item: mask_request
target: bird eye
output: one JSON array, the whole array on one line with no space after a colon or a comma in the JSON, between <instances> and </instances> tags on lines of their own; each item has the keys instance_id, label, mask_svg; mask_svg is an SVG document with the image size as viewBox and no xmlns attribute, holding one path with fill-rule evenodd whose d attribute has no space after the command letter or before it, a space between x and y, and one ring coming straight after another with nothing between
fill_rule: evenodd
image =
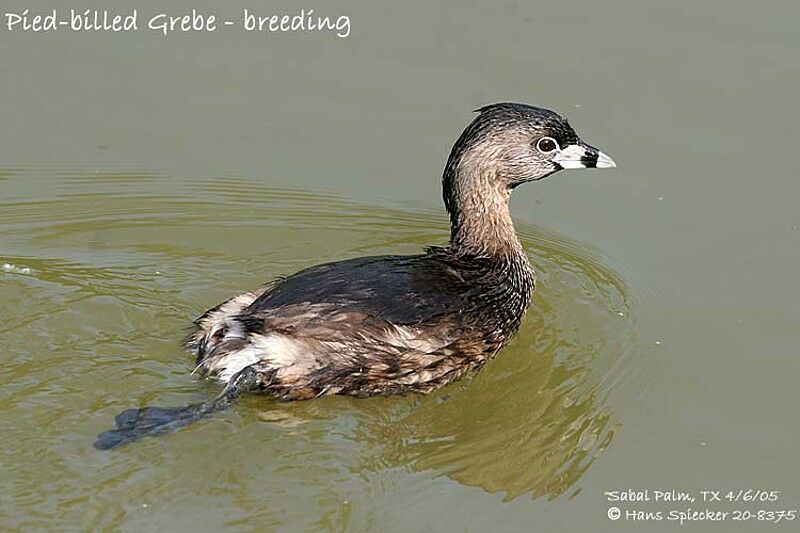
<instances>
[{"instance_id":1,"label":"bird eye","mask_svg":"<svg viewBox=\"0 0 800 533\"><path fill-rule=\"evenodd\" d=\"M543 137L537 141L536 146L539 151L544 154L549 153L557 149L558 145L554 139L550 137Z\"/></svg>"}]
</instances>

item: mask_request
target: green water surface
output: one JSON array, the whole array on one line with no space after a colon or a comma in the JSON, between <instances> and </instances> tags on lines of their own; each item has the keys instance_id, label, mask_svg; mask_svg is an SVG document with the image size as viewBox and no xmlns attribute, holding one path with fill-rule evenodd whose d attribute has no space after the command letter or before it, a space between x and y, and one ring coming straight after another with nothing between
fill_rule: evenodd
<instances>
[{"instance_id":1,"label":"green water surface","mask_svg":"<svg viewBox=\"0 0 800 533\"><path fill-rule=\"evenodd\" d=\"M241 31L163 36L150 34L0 33L0 426L0 530L249 531L675 531L676 523L609 521L605 491L633 489L766 489L783 491L770 506L718 504L716 509L798 509L800 282L800 171L795 154L800 138L795 98L800 79L800 10L794 2L451 2L383 3L345 0L304 6L352 16L350 37L247 34ZM620 164L616 170L563 172L515 191L511 207L521 240L537 271L537 291L515 341L481 372L430 395L367 399L333 398L284 405L256 396L179 432L106 452L93 449L92 442L124 408L196 402L219 393L219 386L192 375L193 361L178 345L191 319L224 298L313 264L370 254L411 253L448 239L438 180L450 146L479 105L506 99L559 109L586 140L607 152ZM203 9L235 17L243 8L287 13L299 7L285 0L259 6L238 0L222 6L198 2L120 2L145 14ZM791 531L795 523L691 523L684 530ZM6 2L2 10L64 8L60 2Z\"/></svg>"}]
</instances>

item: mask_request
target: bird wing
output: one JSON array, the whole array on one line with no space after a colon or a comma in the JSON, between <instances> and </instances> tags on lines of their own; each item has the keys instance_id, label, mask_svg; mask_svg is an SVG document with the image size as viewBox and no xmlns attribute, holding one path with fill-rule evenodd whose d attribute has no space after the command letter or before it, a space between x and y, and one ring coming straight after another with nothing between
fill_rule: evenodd
<instances>
[{"instance_id":1,"label":"bird wing","mask_svg":"<svg viewBox=\"0 0 800 533\"><path fill-rule=\"evenodd\" d=\"M311 306L322 305L335 308L342 312L359 313L394 325L411 325L424 323L438 317L461 312L468 306L471 287L450 261L431 254L415 256L379 256L353 259L314 266L279 281L253 301L243 314L280 315L281 309L301 305Z\"/></svg>"}]
</instances>

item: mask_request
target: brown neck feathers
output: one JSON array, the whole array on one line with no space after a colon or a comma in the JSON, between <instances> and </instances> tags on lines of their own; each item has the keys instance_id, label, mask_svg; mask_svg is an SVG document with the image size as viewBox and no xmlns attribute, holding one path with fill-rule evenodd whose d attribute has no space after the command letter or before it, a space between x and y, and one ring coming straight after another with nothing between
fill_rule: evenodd
<instances>
[{"instance_id":1,"label":"brown neck feathers","mask_svg":"<svg viewBox=\"0 0 800 533\"><path fill-rule=\"evenodd\" d=\"M511 191L503 178L497 175L497 167L492 163L494 154L485 153L492 148L480 146L465 150L456 162L445 171L453 174L445 177L445 197L451 221L451 247L456 253L509 259L526 258L516 234L510 212L509 203Z\"/></svg>"}]
</instances>

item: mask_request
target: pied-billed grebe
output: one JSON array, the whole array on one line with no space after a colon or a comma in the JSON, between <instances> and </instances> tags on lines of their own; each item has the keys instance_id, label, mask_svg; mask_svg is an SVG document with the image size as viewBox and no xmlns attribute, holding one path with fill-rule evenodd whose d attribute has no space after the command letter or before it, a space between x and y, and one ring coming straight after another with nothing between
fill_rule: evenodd
<instances>
[{"instance_id":1,"label":"pied-billed grebe","mask_svg":"<svg viewBox=\"0 0 800 533\"><path fill-rule=\"evenodd\" d=\"M260 391L282 400L300 400L335 394L363 397L413 391L427 393L481 367L507 343L520 324L534 289L534 273L514 230L509 210L510 193L519 184L544 178L562 169L615 167L612 158L581 140L563 117L549 110L520 104L502 103L483 107L454 144L443 174L444 201L450 218L451 235L448 247L431 247L422 255L365 257L315 266L235 297L207 311L197 321L186 343L197 357L198 370L227 384L224 394L213 402L175 409L151 408L127 411L116 418L118 429L102 434L96 445L104 449L137 437L139 433L163 432L165 426L180 426L229 403L232 398L246 391Z\"/></svg>"}]
</instances>

